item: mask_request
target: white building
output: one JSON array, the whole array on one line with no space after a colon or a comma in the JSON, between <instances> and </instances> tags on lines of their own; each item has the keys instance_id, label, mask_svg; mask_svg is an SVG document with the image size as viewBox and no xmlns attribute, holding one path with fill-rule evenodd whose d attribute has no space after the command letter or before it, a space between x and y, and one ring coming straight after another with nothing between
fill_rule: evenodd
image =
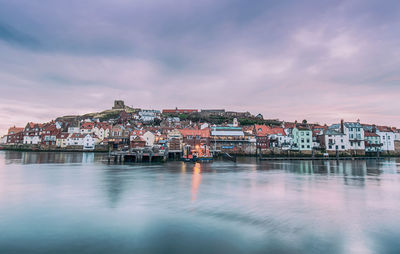
<instances>
[{"instance_id":1,"label":"white building","mask_svg":"<svg viewBox=\"0 0 400 254\"><path fill-rule=\"evenodd\" d=\"M394 142L396 137L394 132L388 127L384 126L377 126L376 129L376 134L380 136L380 141L382 144L382 148L381 146L382 151L394 151L395 149L395 147Z\"/></svg>"},{"instance_id":2,"label":"white building","mask_svg":"<svg viewBox=\"0 0 400 254\"><path fill-rule=\"evenodd\" d=\"M83 138L82 142L84 151L85 150L94 150L96 145L99 143L99 139L94 135L88 134L86 134Z\"/></svg>"},{"instance_id":3,"label":"white building","mask_svg":"<svg viewBox=\"0 0 400 254\"><path fill-rule=\"evenodd\" d=\"M153 132L147 131L141 136L139 137L143 138L146 142L146 146L153 146L155 141L155 134L151 133Z\"/></svg>"},{"instance_id":4,"label":"white building","mask_svg":"<svg viewBox=\"0 0 400 254\"><path fill-rule=\"evenodd\" d=\"M6 144L7 142L7 135L5 135L1 137L0 140L0 144Z\"/></svg>"},{"instance_id":5,"label":"white building","mask_svg":"<svg viewBox=\"0 0 400 254\"><path fill-rule=\"evenodd\" d=\"M139 117L139 121L140 120L143 122L153 122L157 117L158 119L160 115L160 111L158 110L142 110L138 113Z\"/></svg>"},{"instance_id":6,"label":"white building","mask_svg":"<svg viewBox=\"0 0 400 254\"><path fill-rule=\"evenodd\" d=\"M94 128L93 127L93 132L100 140L104 140L105 138L109 137L111 128L108 124L96 124Z\"/></svg>"},{"instance_id":7,"label":"white building","mask_svg":"<svg viewBox=\"0 0 400 254\"><path fill-rule=\"evenodd\" d=\"M80 128L78 127L70 126L72 127L68 127L68 133L71 134L76 133L80 133Z\"/></svg>"},{"instance_id":8,"label":"white building","mask_svg":"<svg viewBox=\"0 0 400 254\"><path fill-rule=\"evenodd\" d=\"M83 146L83 139L85 136L85 135L78 133L74 133L70 135L69 136L67 139L67 146Z\"/></svg>"},{"instance_id":9,"label":"white building","mask_svg":"<svg viewBox=\"0 0 400 254\"><path fill-rule=\"evenodd\" d=\"M323 142L326 150L329 151L344 151L348 150L350 145L349 142L347 135L341 132L331 129L329 129L324 132L323 137Z\"/></svg>"},{"instance_id":10,"label":"white building","mask_svg":"<svg viewBox=\"0 0 400 254\"><path fill-rule=\"evenodd\" d=\"M364 130L362 126L359 122L343 122L343 121L339 124L335 124L330 126L329 129L344 133L349 142L348 150L359 151L365 151L365 143Z\"/></svg>"},{"instance_id":11,"label":"white building","mask_svg":"<svg viewBox=\"0 0 400 254\"><path fill-rule=\"evenodd\" d=\"M66 133L61 133L57 135L56 142L56 146L60 148L65 148L67 145L67 141L68 137L72 134Z\"/></svg>"}]
</instances>

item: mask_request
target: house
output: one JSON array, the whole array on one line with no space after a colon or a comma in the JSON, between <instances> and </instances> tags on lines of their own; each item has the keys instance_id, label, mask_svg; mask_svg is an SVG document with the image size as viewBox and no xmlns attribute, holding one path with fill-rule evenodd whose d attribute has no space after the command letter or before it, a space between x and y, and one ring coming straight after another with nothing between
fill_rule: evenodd
<instances>
[{"instance_id":1,"label":"house","mask_svg":"<svg viewBox=\"0 0 400 254\"><path fill-rule=\"evenodd\" d=\"M83 134L90 134L94 132L95 123L93 122L85 122L81 124L80 129L80 133Z\"/></svg>"},{"instance_id":2,"label":"house","mask_svg":"<svg viewBox=\"0 0 400 254\"><path fill-rule=\"evenodd\" d=\"M94 124L93 132L100 140L104 140L106 138L110 136L111 126L109 123L105 122L99 122Z\"/></svg>"},{"instance_id":3,"label":"house","mask_svg":"<svg viewBox=\"0 0 400 254\"><path fill-rule=\"evenodd\" d=\"M379 135L374 132L366 131L364 132L365 142L365 152L378 152L382 150L382 145L381 140Z\"/></svg>"},{"instance_id":4,"label":"house","mask_svg":"<svg viewBox=\"0 0 400 254\"><path fill-rule=\"evenodd\" d=\"M73 133L68 136L66 143L68 147L75 147L82 148L83 146L83 140L85 136L85 134L77 133Z\"/></svg>"},{"instance_id":5,"label":"house","mask_svg":"<svg viewBox=\"0 0 400 254\"><path fill-rule=\"evenodd\" d=\"M328 129L323 132L323 133L321 141L321 147L326 149L324 150L329 151L339 151L343 152L348 150L349 146L349 141L344 133L337 131L333 129Z\"/></svg>"},{"instance_id":6,"label":"house","mask_svg":"<svg viewBox=\"0 0 400 254\"><path fill-rule=\"evenodd\" d=\"M24 131L23 144L27 144L36 145L40 144L41 139L40 137L42 126L41 124L40 124L29 122L24 129Z\"/></svg>"},{"instance_id":7,"label":"house","mask_svg":"<svg viewBox=\"0 0 400 254\"><path fill-rule=\"evenodd\" d=\"M68 133L71 134L76 133L80 133L80 128L77 126L69 126L68 129Z\"/></svg>"},{"instance_id":8,"label":"house","mask_svg":"<svg viewBox=\"0 0 400 254\"><path fill-rule=\"evenodd\" d=\"M6 136L6 143L15 145L16 144L21 144L23 143L24 135L24 128L16 127L15 126L10 128L9 128L8 132Z\"/></svg>"},{"instance_id":9,"label":"house","mask_svg":"<svg viewBox=\"0 0 400 254\"><path fill-rule=\"evenodd\" d=\"M67 132L60 132L56 137L56 147L63 148L67 147L67 140L70 134Z\"/></svg>"},{"instance_id":10,"label":"house","mask_svg":"<svg viewBox=\"0 0 400 254\"><path fill-rule=\"evenodd\" d=\"M57 128L56 124L47 124L43 126L41 133L41 143L39 143L43 146L51 147L52 146L56 146L57 135L61 132L61 130Z\"/></svg>"},{"instance_id":11,"label":"house","mask_svg":"<svg viewBox=\"0 0 400 254\"><path fill-rule=\"evenodd\" d=\"M167 134L168 145L168 149L171 150L177 151L178 150L182 150L183 141L183 137L181 133L178 129L174 129Z\"/></svg>"},{"instance_id":12,"label":"house","mask_svg":"<svg viewBox=\"0 0 400 254\"><path fill-rule=\"evenodd\" d=\"M334 124L329 127L329 129L332 129L345 134L346 135L349 142L348 150L353 153L360 154L361 154L365 153L364 130L363 126L358 122L360 121L354 122L344 122L342 119L340 124Z\"/></svg>"},{"instance_id":13,"label":"house","mask_svg":"<svg viewBox=\"0 0 400 254\"><path fill-rule=\"evenodd\" d=\"M287 135L283 127L275 126L273 127L272 127L268 130L268 134L270 146L277 147L284 149L289 149L292 144L292 137L289 135Z\"/></svg>"},{"instance_id":14,"label":"house","mask_svg":"<svg viewBox=\"0 0 400 254\"><path fill-rule=\"evenodd\" d=\"M130 144L131 148L142 148L146 146L146 142L143 138L139 136L136 136L131 139Z\"/></svg>"},{"instance_id":15,"label":"house","mask_svg":"<svg viewBox=\"0 0 400 254\"><path fill-rule=\"evenodd\" d=\"M7 135L3 135L5 136L0 137L0 144L6 144L7 142Z\"/></svg>"},{"instance_id":16,"label":"house","mask_svg":"<svg viewBox=\"0 0 400 254\"><path fill-rule=\"evenodd\" d=\"M159 110L142 110L138 112L138 120L139 120L145 123L149 123L154 122L154 121L157 117L158 119L160 115L161 114Z\"/></svg>"},{"instance_id":17,"label":"house","mask_svg":"<svg viewBox=\"0 0 400 254\"><path fill-rule=\"evenodd\" d=\"M382 151L393 151L395 150L395 146L394 142L396 137L395 138L395 134L391 128L386 126L376 126L376 134L380 136L380 140L382 144L382 148L381 146Z\"/></svg>"},{"instance_id":18,"label":"house","mask_svg":"<svg viewBox=\"0 0 400 254\"><path fill-rule=\"evenodd\" d=\"M96 145L99 144L99 140L97 136L94 134L83 134L84 136L82 142L83 150L94 150Z\"/></svg>"},{"instance_id":19,"label":"house","mask_svg":"<svg viewBox=\"0 0 400 254\"><path fill-rule=\"evenodd\" d=\"M179 129L180 134L182 135L182 139L184 144L189 145L193 148L197 145L209 145L210 143L209 139L210 137L210 130L209 128L201 129L191 129L187 128L185 129Z\"/></svg>"},{"instance_id":20,"label":"house","mask_svg":"<svg viewBox=\"0 0 400 254\"><path fill-rule=\"evenodd\" d=\"M292 131L293 142L292 149L296 149L302 151L311 151L313 147L312 135L312 131L308 126L304 125L299 125L295 127L294 127Z\"/></svg>"},{"instance_id":21,"label":"house","mask_svg":"<svg viewBox=\"0 0 400 254\"><path fill-rule=\"evenodd\" d=\"M155 141L155 134L149 131L147 131L142 135L139 137L144 138L142 139L146 141L146 146L153 146Z\"/></svg>"},{"instance_id":22,"label":"house","mask_svg":"<svg viewBox=\"0 0 400 254\"><path fill-rule=\"evenodd\" d=\"M269 127L265 125L257 125L257 124L252 128L253 130L253 134L255 135L256 141L256 148L260 150L261 148L261 150L269 148L269 140L268 133Z\"/></svg>"}]
</instances>

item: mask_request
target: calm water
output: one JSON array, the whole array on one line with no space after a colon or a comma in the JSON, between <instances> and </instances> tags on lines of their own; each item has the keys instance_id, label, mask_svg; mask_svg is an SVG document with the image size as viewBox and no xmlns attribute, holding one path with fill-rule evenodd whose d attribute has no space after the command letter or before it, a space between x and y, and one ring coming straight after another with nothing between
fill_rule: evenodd
<instances>
[{"instance_id":1,"label":"calm water","mask_svg":"<svg viewBox=\"0 0 400 254\"><path fill-rule=\"evenodd\" d=\"M26 153L1 151L0 156L0 253L328 253L400 253L400 160L320 162L303 161L299 162L282 161L257 163L254 159L242 159L237 163L218 161L211 164L186 164L179 162L171 162L164 164L122 165L106 165L104 155L85 153Z\"/></svg>"}]
</instances>

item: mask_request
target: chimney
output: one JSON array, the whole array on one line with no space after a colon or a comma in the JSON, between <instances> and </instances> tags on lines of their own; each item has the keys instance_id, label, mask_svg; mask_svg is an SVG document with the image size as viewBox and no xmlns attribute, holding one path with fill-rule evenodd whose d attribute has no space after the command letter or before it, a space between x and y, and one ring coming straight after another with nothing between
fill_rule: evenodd
<instances>
[{"instance_id":1,"label":"chimney","mask_svg":"<svg viewBox=\"0 0 400 254\"><path fill-rule=\"evenodd\" d=\"M344 120L342 119L341 118L340 131L343 135L344 133Z\"/></svg>"},{"instance_id":2,"label":"chimney","mask_svg":"<svg viewBox=\"0 0 400 254\"><path fill-rule=\"evenodd\" d=\"M376 133L376 125L374 123L372 127L372 132L375 133Z\"/></svg>"}]
</instances>

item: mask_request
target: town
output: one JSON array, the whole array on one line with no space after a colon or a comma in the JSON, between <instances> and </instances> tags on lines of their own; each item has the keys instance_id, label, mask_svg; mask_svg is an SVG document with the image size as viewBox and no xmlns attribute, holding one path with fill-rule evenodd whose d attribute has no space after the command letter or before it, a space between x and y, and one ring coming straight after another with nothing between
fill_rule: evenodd
<instances>
[{"instance_id":1,"label":"town","mask_svg":"<svg viewBox=\"0 0 400 254\"><path fill-rule=\"evenodd\" d=\"M298 122L286 122L275 119L269 120L264 118L261 114L253 115L248 112L225 111L224 109L178 109L148 110L129 107L121 100L116 100L111 110L79 116L66 116L58 118L46 123L34 123L30 122L20 127L14 126L9 128L8 133L1 138L0 145L2 149L49 151L92 151L122 153L128 154L133 152L137 155L140 150L143 156L145 151L149 151L153 154L161 153L171 158L179 158L193 156L209 158L219 154L259 156L329 156L333 157L380 156L395 156L400 155L400 128L363 123L358 120L350 122L340 119L337 124L325 125L310 123L305 120Z\"/></svg>"}]
</instances>

